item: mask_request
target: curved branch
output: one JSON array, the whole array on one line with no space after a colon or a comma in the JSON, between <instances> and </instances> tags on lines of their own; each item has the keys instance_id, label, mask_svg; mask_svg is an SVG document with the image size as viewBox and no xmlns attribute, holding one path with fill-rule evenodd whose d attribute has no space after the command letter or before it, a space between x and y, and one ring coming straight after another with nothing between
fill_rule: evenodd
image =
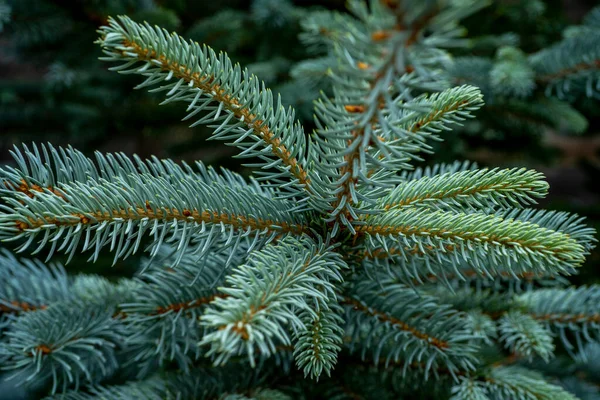
<instances>
[{"instance_id":1,"label":"curved branch","mask_svg":"<svg viewBox=\"0 0 600 400\"><path fill-rule=\"evenodd\" d=\"M272 93L263 86L256 77L232 64L230 59L224 54L217 55L209 47L187 42L179 36L138 24L126 17L120 17L121 24L111 19L108 26L102 28L99 42L110 57L103 58L108 61L127 61L125 65L112 69L126 73L136 73L149 77L139 88L176 78L177 82L156 90L169 90L166 102L183 100L190 103L188 110L193 110L186 119L195 115L203 109L212 111L196 123L219 123L213 137L225 139L235 139L233 143L244 150L242 156L255 156L264 159L267 150L275 159L260 165L279 168L280 173L273 176L290 175L303 190L309 191L310 179L305 166L306 145L302 127L294 119L293 111L286 111L279 101L274 105ZM252 133L258 142L263 144L265 151L256 150L256 145L250 144L245 140L251 137ZM145 65L126 71L122 70L141 61ZM211 101L219 102L219 107L208 107ZM208 99L202 101L201 96ZM238 122L232 123L232 118Z\"/></svg>"}]
</instances>

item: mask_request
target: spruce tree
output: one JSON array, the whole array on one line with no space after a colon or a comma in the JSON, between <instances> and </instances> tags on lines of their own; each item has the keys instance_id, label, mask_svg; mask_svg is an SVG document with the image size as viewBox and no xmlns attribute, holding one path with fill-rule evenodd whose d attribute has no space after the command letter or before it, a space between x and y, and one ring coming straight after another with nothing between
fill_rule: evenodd
<instances>
[{"instance_id":1,"label":"spruce tree","mask_svg":"<svg viewBox=\"0 0 600 400\"><path fill-rule=\"evenodd\" d=\"M595 243L595 232L577 215L531 208L549 189L541 173L523 168L486 169L465 161L415 169L414 162L484 105L481 89L453 81L448 50L462 43L459 21L483 5L479 0L412 2L410 7L392 1L348 1L350 14L319 12L306 19L304 43L327 50L330 87L315 104L315 130L306 133L293 112L255 76L207 46L126 17L111 18L99 31L99 44L112 71L143 77L137 88L164 94L163 103L184 104L191 126L205 125L212 129L212 138L226 141L256 172L248 179L228 170L152 158L96 153L93 160L74 148L39 144L18 146L13 151L15 166L2 166L0 238L19 253L47 253L46 262L17 257L6 250L0 261L1 366L11 379L50 399L277 399L300 398L569 399L598 397L597 367L600 333L597 285L571 287L566 277L577 272ZM93 262L106 250L116 261L143 252L146 256L136 276L115 281L89 274L69 276L64 266L50 261L61 252L70 258L83 250ZM571 74L572 64L553 60L562 91L581 89L580 74Z\"/></svg>"}]
</instances>

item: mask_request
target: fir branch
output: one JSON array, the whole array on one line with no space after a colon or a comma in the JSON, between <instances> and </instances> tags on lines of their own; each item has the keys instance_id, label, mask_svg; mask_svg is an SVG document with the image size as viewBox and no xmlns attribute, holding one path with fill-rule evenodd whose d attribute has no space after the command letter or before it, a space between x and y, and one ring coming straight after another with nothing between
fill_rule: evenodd
<instances>
[{"instance_id":1,"label":"fir branch","mask_svg":"<svg viewBox=\"0 0 600 400\"><path fill-rule=\"evenodd\" d=\"M16 146L10 152L17 167L6 165L0 168L0 178L4 184L0 191L4 196L12 196L16 192L24 193L31 197L43 192L49 191L64 198L60 188L65 184L76 182L85 183L104 179L109 181L118 178L134 182L135 176L147 175L168 180L175 183L182 180L200 181L208 185L215 183L236 188L245 188L269 198L274 197L276 191L263 188L254 179L246 180L240 175L222 168L220 175L211 167L207 167L201 162L197 161L194 168L184 163L179 164L169 159L159 159L155 157L145 160L135 155L129 157L122 153L95 153L95 161L70 146L66 148L55 147L50 144L37 145L33 143L31 149L26 145L22 145L22 150Z\"/></svg>"},{"instance_id":2,"label":"fir branch","mask_svg":"<svg viewBox=\"0 0 600 400\"><path fill-rule=\"evenodd\" d=\"M486 169L471 171L465 171L452 174L448 173L429 178L425 177L400 184L381 202L381 206L386 209L390 209L411 206L422 206L434 208L449 208L461 210L465 207L478 208L485 208L498 207L507 208L535 202L534 198L544 197L547 193L548 185L543 179L542 173L520 169L494 169L490 170Z\"/></svg>"},{"instance_id":3,"label":"fir branch","mask_svg":"<svg viewBox=\"0 0 600 400\"><path fill-rule=\"evenodd\" d=\"M475 171L478 167L475 162L467 161L455 161L451 163L442 163L430 165L422 167L417 167L410 171L404 170L400 172L400 176L404 182L407 181L417 180L426 177L432 178L444 174L450 174L468 171Z\"/></svg>"},{"instance_id":4,"label":"fir branch","mask_svg":"<svg viewBox=\"0 0 600 400\"><path fill-rule=\"evenodd\" d=\"M512 366L508 367L500 367L492 368L489 373L485 375L485 383L486 391L493 398L551 400L576 400L574 396L560 387L546 382L541 375L533 371L519 367Z\"/></svg>"},{"instance_id":5,"label":"fir branch","mask_svg":"<svg viewBox=\"0 0 600 400\"><path fill-rule=\"evenodd\" d=\"M553 355L554 347L553 341L549 331L529 315L523 314L516 312L509 312L500 319L498 328L501 340L510 351L518 356L530 358L535 354L546 361Z\"/></svg>"},{"instance_id":6,"label":"fir branch","mask_svg":"<svg viewBox=\"0 0 600 400\"><path fill-rule=\"evenodd\" d=\"M297 314L300 310L316 316L316 311L310 306L313 300L325 305L328 299L335 299L336 295L333 289L333 283L341 281L340 269L346 266L339 256L321 243L316 245L307 239L299 241L290 237L279 242L276 246L272 245L259 252L252 252L247 264L236 269L226 280L228 286L219 290L229 297L216 299L202 317L203 325L209 329L214 330L203 337L201 344L209 346L208 355L214 355L216 364L225 363L231 356L246 353L253 366L257 347L263 356L267 357L276 352L277 342L286 345L292 344L286 329L296 331L305 329L303 322ZM312 286L323 287L322 291L316 289Z\"/></svg>"},{"instance_id":7,"label":"fir branch","mask_svg":"<svg viewBox=\"0 0 600 400\"><path fill-rule=\"evenodd\" d=\"M406 129L413 134L432 135L436 139L438 133L443 130L450 130L449 125L457 124L461 124L465 119L473 117L472 113L483 107L483 97L480 90L473 86L464 85L455 87L436 93L421 96L414 100L410 105L416 108L425 106L429 109L426 113L416 112L411 116L418 117L413 119L407 124Z\"/></svg>"},{"instance_id":8,"label":"fir branch","mask_svg":"<svg viewBox=\"0 0 600 400\"><path fill-rule=\"evenodd\" d=\"M543 268L543 265L533 266L523 262L512 262L497 260L490 262L480 263L477 258L456 256L452 258L451 253L461 251L461 247L451 244L443 245L445 256L439 255L439 247L432 244L413 244L412 246L389 243L385 246L377 245L375 241L374 244L360 245L349 251L351 258L357 262L361 263L367 271L385 271L391 276L411 286L423 285L429 283L439 283L449 288L454 288L458 285L476 284L478 286L490 287L494 286L494 282L503 282L516 292L521 292L530 288L534 285L546 287L559 286L567 282L561 275L569 275L576 272L575 268L559 269Z\"/></svg>"},{"instance_id":9,"label":"fir branch","mask_svg":"<svg viewBox=\"0 0 600 400\"><path fill-rule=\"evenodd\" d=\"M506 210L497 214L504 219L512 219L535 224L541 227L555 231L564 233L584 247L586 254L592 249L598 240L595 238L596 232L594 229L584 224L585 218L571 213L559 211L532 209L520 209Z\"/></svg>"},{"instance_id":10,"label":"fir branch","mask_svg":"<svg viewBox=\"0 0 600 400\"><path fill-rule=\"evenodd\" d=\"M189 103L187 120L205 109L211 112L193 124L205 123L216 124L214 138L231 141L242 150L241 157L258 157L264 161L256 165L262 168L277 168L279 173L258 172L266 178L281 183L280 177L289 177L293 182L282 186L295 194L304 195L310 184L309 173L306 169L308 152L302 127L294 119L293 111L285 109L280 100L275 105L272 93L263 87L257 78L236 65L224 54L217 55L212 49L184 39L161 29L139 24L126 17L120 17L118 22L112 18L107 26L102 28L99 42L108 56L104 60L125 62L120 66L111 68L122 73L135 73L148 77L138 88L149 86L175 78L177 82L159 87L159 91L168 91L165 103L173 101L184 101ZM144 65L125 71L139 62ZM209 106L213 101L219 103L217 107Z\"/></svg>"},{"instance_id":11,"label":"fir branch","mask_svg":"<svg viewBox=\"0 0 600 400\"><path fill-rule=\"evenodd\" d=\"M304 311L300 317L304 324L305 328L295 333L294 338L297 343L294 348L294 356L298 368L303 370L305 377L310 375L313 378L317 378L324 372L329 376L337 360L337 354L341 350L343 331L341 327L343 323L341 307L334 302L330 302L329 308L321 308L317 310L315 314Z\"/></svg>"},{"instance_id":12,"label":"fir branch","mask_svg":"<svg viewBox=\"0 0 600 400\"><path fill-rule=\"evenodd\" d=\"M390 255L404 263L418 256L428 265L436 262L451 270L468 258L470 264L483 271L497 266L510 265L525 267L533 272L543 272L551 268L555 272L568 271L579 266L584 258L585 248L567 235L526 222L509 220L483 214L467 214L407 208L400 210L391 210L384 214L367 218L362 225L356 225L356 231L366 235L366 248L372 251L382 248ZM435 252L427 252L427 245L439 250Z\"/></svg>"},{"instance_id":13,"label":"fir branch","mask_svg":"<svg viewBox=\"0 0 600 400\"><path fill-rule=\"evenodd\" d=\"M569 352L580 349L585 342L600 340L600 311L598 307L598 301L600 294L600 286L593 285L576 288L572 287L565 289L544 289L522 294L519 298L529 314L533 318L552 330L559 333L560 340ZM575 346L569 336L568 332L572 333L575 339Z\"/></svg>"},{"instance_id":14,"label":"fir branch","mask_svg":"<svg viewBox=\"0 0 600 400\"><path fill-rule=\"evenodd\" d=\"M361 312L374 317L384 324L388 324L417 338L431 345L440 349L447 349L449 346L447 342L438 339L418 330L418 329L407 324L402 321L383 312L374 309L365 305L361 304L361 302L350 297L346 297L341 304L351 306L354 311Z\"/></svg>"},{"instance_id":15,"label":"fir branch","mask_svg":"<svg viewBox=\"0 0 600 400\"><path fill-rule=\"evenodd\" d=\"M530 56L529 60L537 74L537 80L541 83L546 85L548 94L555 92L561 97L574 98L580 94L592 97L597 91L596 85L600 68L600 54L597 48L597 43L600 39L600 31L596 29L589 29L585 34L568 37L551 47L542 50Z\"/></svg>"},{"instance_id":16,"label":"fir branch","mask_svg":"<svg viewBox=\"0 0 600 400\"><path fill-rule=\"evenodd\" d=\"M256 195L252 190L228 187L214 182L210 186L200 181L166 179L142 174L129 176L127 180L116 176L111 182L103 180L62 184L63 197L47 192L31 198L21 193L15 193L14 197L6 199L5 211L0 218L0 229L4 240L28 239L20 248L27 249L39 235L43 235L37 251L49 243L51 255L57 248L73 255L84 234L83 250L94 249L93 258L97 257L101 248L108 245L116 251L114 260L137 251L144 233L150 231L153 237L151 254L155 254L159 246L166 240L179 242L180 250L200 237L208 239L223 236L229 239L229 243L239 244L242 238L254 245L267 242L277 236L286 234L301 235L307 228L302 215L294 214L289 207L289 203Z\"/></svg>"},{"instance_id":17,"label":"fir branch","mask_svg":"<svg viewBox=\"0 0 600 400\"><path fill-rule=\"evenodd\" d=\"M198 325L198 320L204 312L207 305L217 298L227 296L217 292L216 285L222 282L229 264L237 265L244 259L242 251L232 253L230 249L215 249L204 257L199 257L189 254L185 255L179 264L173 269L177 259L176 250L164 246L155 259L134 279L138 284L132 294L132 300L119 305L119 315L132 333L128 340L129 352L137 355L135 359L124 364L135 363L135 367L142 371L154 369L156 362L160 367L175 362L182 371L189 372L193 362L204 354L197 345L205 331Z\"/></svg>"},{"instance_id":18,"label":"fir branch","mask_svg":"<svg viewBox=\"0 0 600 400\"><path fill-rule=\"evenodd\" d=\"M414 362L423 359L428 360L422 369L426 378L438 368L446 368L453 377L459 371L468 371L474 368L474 352L477 346L472 337L464 329L464 315L446 305L440 304L432 297L416 292L411 288L397 283L384 276L378 276L376 280L372 279L356 282L352 292L344 298L344 302L347 306L347 332L352 338L352 347L363 348L363 358L367 350L372 348L376 363L383 357L387 363L402 361L404 365L404 372Z\"/></svg>"},{"instance_id":19,"label":"fir branch","mask_svg":"<svg viewBox=\"0 0 600 400\"><path fill-rule=\"evenodd\" d=\"M508 281L513 289L520 291L517 279L545 286L560 285L563 281L557 273L568 275L577 272L572 268L561 271L542 269L533 272L530 266L524 263L486 264L479 264L466 260L457 261L453 269L449 269L447 265L434 260L433 256L437 251L436 247L430 244L426 244L422 246L404 246L404 251L414 256L404 262L400 257L402 253L398 245L373 248L358 247L350 253L368 268L385 269L406 283L412 285L419 285L429 282L439 282L451 287L453 280L477 281L479 285L493 279L502 279ZM508 209L499 211L498 216L506 220L516 220L526 222L567 235L586 249L584 254L588 253L596 241L595 236L595 230L583 224L584 218L564 212L532 209ZM460 248L453 245L445 245L444 250L449 253ZM431 257L428 262L418 261L417 256L424 256Z\"/></svg>"},{"instance_id":20,"label":"fir branch","mask_svg":"<svg viewBox=\"0 0 600 400\"><path fill-rule=\"evenodd\" d=\"M563 289L564 275L575 273L593 247L596 233L574 214L519 209L547 193L541 174L520 169L480 170L468 162L413 169L409 162L434 149L428 142L466 119L482 106L482 92L503 97L528 95L533 88L532 67L546 87L572 99L581 92L596 95L596 37L594 22L572 31L560 45L526 59L514 48L500 49L497 62L479 57L453 61L447 48L464 45L458 21L483 5L485 0L411 2L348 0L352 16L320 11L301 22L311 31L302 38L328 53L297 67L293 75L312 73L310 78L287 84L310 97L317 86L328 92L316 106L316 132L309 142L293 114L254 76L212 49L124 17L101 28L99 42L108 60L120 64L112 70L145 78L138 87L166 93L165 103L185 102L189 118L214 129L213 137L240 148L242 158L255 158L259 179L247 181L236 174L162 160L97 153L94 160L73 149L33 145L12 151L17 166L0 168L0 238L37 252L92 250L94 259L108 246L117 259L131 255L147 242L150 259L134 278L113 283L103 277L84 275L69 280L62 269L0 256L0 276L9 282L0 291L0 363L20 381L36 381L68 399L118 398L286 398L294 364L307 376L334 375L332 380L311 384L305 397L396 397L417 391L424 396L447 399L452 382L454 399L571 399L570 395L531 371L512 366L522 356L548 359L554 350L553 335L560 336L568 351L600 337L597 288ZM581 118L562 102L535 102L535 119L551 125L567 117L581 130ZM289 1L263 0L253 6L263 20L298 18ZM520 114L526 102L492 99L497 106ZM201 356L232 367L234 374L220 368L197 368ZM266 382L271 366L290 380L277 381L271 390ZM466 75L481 88L447 85ZM138 381L112 387L110 383L134 378ZM361 361L343 351L360 352Z\"/></svg>"},{"instance_id":21,"label":"fir branch","mask_svg":"<svg viewBox=\"0 0 600 400\"><path fill-rule=\"evenodd\" d=\"M586 62L583 62L560 70L556 72L543 75L538 77L538 80L545 83L548 83L552 81L565 78L571 75L575 75L580 72L585 72L586 70L599 69L600 67L600 59L597 59Z\"/></svg>"},{"instance_id":22,"label":"fir branch","mask_svg":"<svg viewBox=\"0 0 600 400\"><path fill-rule=\"evenodd\" d=\"M63 266L57 263L46 265L36 260L18 259L5 249L0 252L0 279L3 283L0 287L0 327L7 314L14 314L45 309L53 302L65 300L69 297L69 280Z\"/></svg>"},{"instance_id":23,"label":"fir branch","mask_svg":"<svg viewBox=\"0 0 600 400\"><path fill-rule=\"evenodd\" d=\"M10 376L22 383L35 379L41 382L52 381L51 392L64 391L71 385L78 386L83 382L98 382L114 373L118 366L114 348L124 341L123 332L113 318L110 310L97 310L93 314L86 308L53 307L43 310L25 314L14 323L6 334L8 341L1 349L0 356L4 358L3 369L7 371L13 371Z\"/></svg>"},{"instance_id":24,"label":"fir branch","mask_svg":"<svg viewBox=\"0 0 600 400\"><path fill-rule=\"evenodd\" d=\"M390 276L412 287L430 284L439 284L447 288L455 289L458 287L474 285L481 287L499 287L504 284L512 291L519 293L529 290L535 287L552 287L564 285L569 282L555 271L545 271L531 272L529 267L523 264L474 265L468 261L463 260L450 268L447 264L430 259L429 262L417 258L426 254L432 255L435 251L435 247L428 245L425 252L421 252L418 247L406 248L413 256L410 260L403 261L399 256L398 251L393 248L388 249L365 250L358 252L357 257L362 263L363 267L370 273L376 271L384 271ZM453 247L447 247L448 251L454 251Z\"/></svg>"},{"instance_id":25,"label":"fir branch","mask_svg":"<svg viewBox=\"0 0 600 400\"><path fill-rule=\"evenodd\" d=\"M423 97L415 101L407 94L410 88L436 82L430 77L406 75L407 69L406 59L416 41L421 41L420 33L438 13L436 8L409 25L416 30L394 27L393 22L382 10L381 5L373 3L370 10L359 2L353 2L351 6L355 14L365 22L365 27L357 35L359 40L346 43L340 38L339 57L348 60L350 65L340 71L340 77L335 77L334 100L324 99L316 106L319 123L316 137L317 151L325 163L316 167L321 176L315 184L329 213L330 218L352 230L351 221L358 219L358 203L373 204L373 200L382 192L387 174L378 175L370 171L381 169L393 171L411 167L406 163L414 154L427 148L425 140L437 126L462 119L481 105L481 95L475 88L463 87L452 89L439 96L439 101L448 103L438 112L428 115L410 112L416 109L423 109L424 102L437 104L438 96ZM389 31L374 28L376 21L390 27ZM416 128L404 125L419 118L415 123ZM421 124L429 127L420 131Z\"/></svg>"}]
</instances>

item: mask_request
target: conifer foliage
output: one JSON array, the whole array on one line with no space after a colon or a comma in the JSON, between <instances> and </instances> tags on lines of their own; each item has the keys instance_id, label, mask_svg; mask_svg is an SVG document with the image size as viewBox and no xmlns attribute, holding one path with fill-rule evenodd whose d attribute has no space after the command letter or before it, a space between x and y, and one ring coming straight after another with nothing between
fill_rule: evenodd
<instances>
[{"instance_id":1,"label":"conifer foliage","mask_svg":"<svg viewBox=\"0 0 600 400\"><path fill-rule=\"evenodd\" d=\"M94 160L74 149L40 145L18 147L12 152L16 165L2 167L0 237L21 252L54 254L86 251L94 261L102 251L112 252L115 261L145 250L147 258L134 278L114 282L98 276L67 277L64 266L17 259L8 251L2 257L0 362L8 376L56 399L390 398L409 397L467 399L575 399L577 391L594 389L585 376L567 381L544 370L559 352L581 360L594 349L600 334L597 286L569 288L564 277L577 272L595 242L594 233L577 215L525 208L547 194L548 186L540 173L524 169L479 169L467 162L414 170L411 163L430 151L430 140L440 140L484 104L478 87L452 85L446 72L451 59L446 50L460 43L460 20L484 4L479 1L420 2L418 7L406 7L393 1L351 1L348 14L317 12L306 22L305 42L328 48L337 68L330 70L334 95L325 95L315 104L315 131L308 135L290 110L260 80L222 54L157 27L118 17L100 29L98 42L113 71L142 76L138 88L165 93L164 103L183 103L192 126L206 125L213 129L213 137L235 147L257 172L248 180L230 171L163 160L97 153Z\"/></svg>"}]
</instances>

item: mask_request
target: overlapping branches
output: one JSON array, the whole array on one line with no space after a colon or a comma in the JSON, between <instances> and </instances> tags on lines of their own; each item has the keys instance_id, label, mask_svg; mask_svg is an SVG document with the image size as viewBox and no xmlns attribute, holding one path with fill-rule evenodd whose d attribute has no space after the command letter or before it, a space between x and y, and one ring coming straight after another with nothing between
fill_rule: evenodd
<instances>
[{"instance_id":1,"label":"overlapping branches","mask_svg":"<svg viewBox=\"0 0 600 400\"><path fill-rule=\"evenodd\" d=\"M557 333L566 349L572 352L582 349L585 342L600 340L600 310L598 306L600 299L600 287L596 285L591 286L573 287L566 289L547 289L532 291L521 295L519 299L524 305L531 316L545 326Z\"/></svg>"},{"instance_id":2,"label":"overlapping branches","mask_svg":"<svg viewBox=\"0 0 600 400\"><path fill-rule=\"evenodd\" d=\"M242 150L240 157L260 158L260 162L253 164L265 171L256 172L279 188L286 189L292 194L305 199L310 188L310 180L307 162L309 155L303 129L295 119L293 110L287 110L257 78L233 63L225 53L216 54L212 49L184 39L161 29L136 23L127 17L120 17L119 21L111 19L108 26L102 28L99 42L107 56L102 59L122 64L111 69L122 73L137 74L147 77L137 88L162 85L152 91L166 91L167 98L163 103L182 101L188 103L186 119L194 118L202 111L208 112L191 125L207 124L214 129L213 138L229 141ZM278 172L267 171L274 167Z\"/></svg>"},{"instance_id":3,"label":"overlapping branches","mask_svg":"<svg viewBox=\"0 0 600 400\"><path fill-rule=\"evenodd\" d=\"M62 196L60 189L63 184L78 182L84 183L104 179L109 181L116 178L128 179L130 175L148 174L175 182L182 180L196 180L209 184L216 183L237 188L248 188L259 194L273 198L273 191L262 187L253 179L247 181L238 174L221 168L221 175L211 167L207 167L200 161L195 162L195 168L184 163L179 164L169 159L154 158L143 160L135 154L131 158L123 153L95 153L95 159L90 158L72 147L63 148L44 144L40 145L32 144L30 149L27 145L22 145L22 149L17 146L10 152L17 166L5 165L0 170L0 193L6 196L13 196L15 192L21 192L32 198L39 192L50 191L58 196Z\"/></svg>"},{"instance_id":4,"label":"overlapping branches","mask_svg":"<svg viewBox=\"0 0 600 400\"><path fill-rule=\"evenodd\" d=\"M19 260L10 252L3 250L0 256L0 279L3 283L0 287L0 327L3 323L6 315L38 310L46 309L51 302L68 299L69 295L68 289L69 281L65 269L59 264L46 265L36 260Z\"/></svg>"},{"instance_id":5,"label":"overlapping branches","mask_svg":"<svg viewBox=\"0 0 600 400\"><path fill-rule=\"evenodd\" d=\"M196 252L201 253L208 249L207 243L225 237L227 245L237 246L243 239L251 248L256 245L263 244L280 235L301 235L308 230L303 214L293 213L293 205L280 199L268 198L251 187L243 187L241 181L232 186L225 177L208 183L203 179L196 179L192 176L174 176L145 173L131 173L124 176L114 174L110 181L103 178L61 184L58 195L55 190L43 189L31 197L31 193L15 190L5 198L4 212L0 217L0 229L3 240L25 240L20 249L29 248L38 237L37 251L48 245L50 249L50 255L56 250L68 252L72 257L81 242L83 250L93 249L92 257L96 258L103 247L108 246L115 252L115 259L126 256L137 251L147 231L153 236L151 255L155 253L164 241L176 242L180 256L190 246L197 245Z\"/></svg>"},{"instance_id":6,"label":"overlapping branches","mask_svg":"<svg viewBox=\"0 0 600 400\"><path fill-rule=\"evenodd\" d=\"M500 349L525 357L551 358L555 346L550 331L558 332L566 345L598 339L597 287L563 290L561 275L574 273L594 245L594 232L573 214L522 209L548 192L542 174L522 169L476 169L472 163L456 163L411 171L410 161L431 150L429 143L482 107L482 91L472 86L447 87L448 53L443 49L460 43L457 21L482 5L482 1L443 2L427 1L414 8L392 1L349 1L353 17L321 12L304 24L312 31L303 38L329 54L301 68L327 72L333 83L332 98L325 97L316 105L317 127L309 148L301 126L261 82L221 54L165 31L122 18L99 30L106 60L121 63L112 70L144 76L141 86L167 92L165 102L187 102L189 118L215 129L213 136L241 149L241 157L254 158L262 185L225 170L220 174L198 163L196 168L166 160L96 154L95 161L72 149L36 146L12 152L17 166L0 168L1 191L0 238L36 252L91 250L94 260L104 247L112 250L116 259L132 255L149 242L150 261L135 277L115 284L96 276L79 277L69 282L60 266L53 273L44 265L0 258L9 265L0 275L8 278L8 286L0 292L0 311L14 321L0 347L4 367L23 380L48 379L54 392L86 383L85 396L226 396L285 397L283 393L223 386L236 380L195 370L205 356L218 365L236 363L235 369L261 372L272 363L289 373L293 360L306 377L331 375L343 349L361 352L362 362L345 352L351 365L381 365L403 389L435 377L442 393L453 379L455 398L568 398L565 392L535 376L496 363ZM507 86L507 93L525 95L531 88L513 80L512 61L524 62L521 55L505 49L494 86ZM158 377L155 384L97 386L117 374L143 380L159 369L184 371L175 378Z\"/></svg>"},{"instance_id":7,"label":"overlapping branches","mask_svg":"<svg viewBox=\"0 0 600 400\"><path fill-rule=\"evenodd\" d=\"M202 317L203 325L210 330L203 338L201 344L209 346L208 355L214 355L216 364L223 364L233 355L246 354L253 365L258 354L267 357L275 353L278 345L291 345L290 332L302 332L314 328L314 322L319 316L320 311L335 310L327 304L336 300L335 284L341 281L340 271L345 265L340 256L322 243L313 243L307 239L300 241L290 237L274 245L270 245L262 250L252 253L247 263L234 270L226 280L227 286L219 290L228 297L215 299ZM316 353L308 363L324 363ZM312 320L306 321L298 313L306 311ZM334 328L331 333L339 336L339 330ZM329 317L329 323L336 323L336 318ZM312 348L308 347L299 352L310 352ZM324 361L330 363L334 362L331 358Z\"/></svg>"},{"instance_id":8,"label":"overlapping branches","mask_svg":"<svg viewBox=\"0 0 600 400\"><path fill-rule=\"evenodd\" d=\"M343 304L347 306L347 332L352 338L351 346L361 350L364 357L367 352L372 350L376 365L381 358L386 364L401 361L404 366L404 373L414 363L425 362L419 368L424 374L425 380L430 374L437 376L436 369L442 367L454 376L459 371L466 371L474 368L475 358L474 353L478 344L465 328L465 316L448 306L437 302L435 298L417 292L407 286L399 284L381 275L377 280L372 279L356 282L352 290L344 299Z\"/></svg>"},{"instance_id":9,"label":"overlapping branches","mask_svg":"<svg viewBox=\"0 0 600 400\"><path fill-rule=\"evenodd\" d=\"M0 355L3 370L8 372L10 379L14 379L18 384L35 381L39 384L49 384L51 394L59 391L63 392L70 387L78 388L80 385L97 383L113 375L120 366L118 354L124 345L128 332L115 315L118 303L131 298L130 286L124 285L112 285L103 278L98 278L93 281L89 279L77 280L68 290L68 300L53 301L49 296L45 301L47 308L24 313L15 320L4 334Z\"/></svg>"},{"instance_id":10,"label":"overlapping branches","mask_svg":"<svg viewBox=\"0 0 600 400\"><path fill-rule=\"evenodd\" d=\"M473 87L452 88L439 94L425 95L414 98L410 90L443 90L445 85L434 71L446 60L443 52L437 52L423 40L423 32L427 32L437 38L437 45L452 40L457 33L448 28L456 23L448 17L457 11L450 6L443 10L429 4L415 14L407 13L394 18L382 3L371 2L368 8L363 2L353 1L348 5L357 18L342 27L342 16L333 26L352 33L352 37L329 32L333 25L326 22L325 14L318 14L306 24L310 31L305 40L326 43L339 60L332 74L334 84L333 99L323 98L316 106L319 126L314 140L322 163L316 166L315 190L321 197L320 207L328 210L330 220L340 222L352 230L351 222L364 212L359 205L374 206L374 202L396 181L392 174L398 170L411 168L407 162L418 157L418 153L430 149L426 142L450 124L460 122L481 106L481 94ZM418 59L414 52L420 51Z\"/></svg>"},{"instance_id":11,"label":"overlapping branches","mask_svg":"<svg viewBox=\"0 0 600 400\"><path fill-rule=\"evenodd\" d=\"M206 256L200 257L188 254L175 266L177 257L176 250L164 245L157 256L135 279L138 284L132 294L132 300L119 305L119 315L131 333L128 342L129 352L136 356L127 365L134 364L143 377L147 371L152 371L156 364L163 366L175 361L182 371L189 372L191 364L205 354L197 345L205 331L197 324L207 305L217 297L224 295L217 293L216 285L222 283L230 265L239 265L245 257L244 251L235 251L217 246Z\"/></svg>"}]
</instances>

